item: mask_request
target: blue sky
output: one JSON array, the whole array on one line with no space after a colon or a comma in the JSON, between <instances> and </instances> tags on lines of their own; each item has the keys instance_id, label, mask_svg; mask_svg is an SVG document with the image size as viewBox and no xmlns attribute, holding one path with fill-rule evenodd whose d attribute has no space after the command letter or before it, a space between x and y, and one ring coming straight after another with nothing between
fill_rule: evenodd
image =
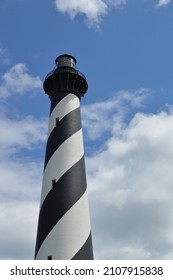
<instances>
[{"instance_id":1,"label":"blue sky","mask_svg":"<svg viewBox=\"0 0 173 280\"><path fill-rule=\"evenodd\" d=\"M172 74L173 70L173 0L58 0L44 1L0 0L0 125L1 129L0 142L0 259L33 259L39 206L50 101L41 88L46 75L54 68L54 61L57 56L67 52L77 58L77 66L87 77L89 88L87 93L81 102L82 117L86 158L87 176L94 251L95 259L173 259L173 208L172 201L173 189L172 185L173 179L173 108L172 104L173 86Z\"/></svg>"}]
</instances>

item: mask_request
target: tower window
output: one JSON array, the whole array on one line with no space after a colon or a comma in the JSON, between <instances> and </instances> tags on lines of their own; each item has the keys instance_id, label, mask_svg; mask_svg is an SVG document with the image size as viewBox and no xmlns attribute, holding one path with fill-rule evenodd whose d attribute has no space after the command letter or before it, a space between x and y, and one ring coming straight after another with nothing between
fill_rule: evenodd
<instances>
[{"instance_id":1,"label":"tower window","mask_svg":"<svg viewBox=\"0 0 173 280\"><path fill-rule=\"evenodd\" d=\"M56 185L56 180L54 180L56 179L52 180L52 184L51 189L54 190Z\"/></svg>"},{"instance_id":2,"label":"tower window","mask_svg":"<svg viewBox=\"0 0 173 280\"><path fill-rule=\"evenodd\" d=\"M56 128L59 124L60 120L59 118L56 118L55 122Z\"/></svg>"},{"instance_id":3,"label":"tower window","mask_svg":"<svg viewBox=\"0 0 173 280\"><path fill-rule=\"evenodd\" d=\"M52 260L52 256L47 256L47 260Z\"/></svg>"}]
</instances>

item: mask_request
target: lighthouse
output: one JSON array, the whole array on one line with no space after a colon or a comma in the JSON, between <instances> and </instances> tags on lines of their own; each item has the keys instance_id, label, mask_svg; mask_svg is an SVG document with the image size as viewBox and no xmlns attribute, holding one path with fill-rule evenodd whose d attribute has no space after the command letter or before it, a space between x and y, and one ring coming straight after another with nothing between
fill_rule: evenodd
<instances>
[{"instance_id":1,"label":"lighthouse","mask_svg":"<svg viewBox=\"0 0 173 280\"><path fill-rule=\"evenodd\" d=\"M42 260L93 260L93 255L89 210L87 192L86 176L82 130L80 110L80 101L82 96L86 93L88 86L85 76L76 68L76 59L70 55L64 54L55 59L56 66L53 71L46 76L43 87L45 92L49 97L51 102L47 142L44 167L42 189L35 252L35 259Z\"/></svg>"}]
</instances>

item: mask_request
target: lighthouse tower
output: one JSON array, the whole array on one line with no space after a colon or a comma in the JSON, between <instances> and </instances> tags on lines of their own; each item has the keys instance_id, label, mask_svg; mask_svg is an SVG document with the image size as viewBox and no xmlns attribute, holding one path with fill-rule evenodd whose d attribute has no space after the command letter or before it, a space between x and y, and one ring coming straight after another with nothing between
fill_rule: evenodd
<instances>
[{"instance_id":1,"label":"lighthouse tower","mask_svg":"<svg viewBox=\"0 0 173 280\"><path fill-rule=\"evenodd\" d=\"M47 143L44 168L42 190L39 215L37 236L35 254L35 259L42 260L50 259L57 260L88 260L93 259L93 254L87 192L83 142L80 109L80 98L86 93L88 86L85 76L76 69L76 60L73 56L65 54L58 57L55 61L56 65L55 69L46 76L44 83L44 87L45 93L49 96L51 103Z\"/></svg>"}]
</instances>

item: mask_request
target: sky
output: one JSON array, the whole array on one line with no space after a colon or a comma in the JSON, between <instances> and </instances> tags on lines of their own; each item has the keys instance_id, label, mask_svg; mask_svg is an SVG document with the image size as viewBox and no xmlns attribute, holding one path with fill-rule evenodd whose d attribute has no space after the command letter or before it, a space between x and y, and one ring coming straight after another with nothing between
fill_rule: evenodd
<instances>
[{"instance_id":1,"label":"sky","mask_svg":"<svg viewBox=\"0 0 173 280\"><path fill-rule=\"evenodd\" d=\"M173 0L51 0L47 1L37 0L0 0L0 171L0 259L34 259L34 252L39 208L50 102L42 87L45 76L54 68L56 56L66 53L76 56L78 69L86 75L89 87L88 91L81 101L81 106L90 211L93 245L95 259L173 259L173 87Z\"/></svg>"}]
</instances>

